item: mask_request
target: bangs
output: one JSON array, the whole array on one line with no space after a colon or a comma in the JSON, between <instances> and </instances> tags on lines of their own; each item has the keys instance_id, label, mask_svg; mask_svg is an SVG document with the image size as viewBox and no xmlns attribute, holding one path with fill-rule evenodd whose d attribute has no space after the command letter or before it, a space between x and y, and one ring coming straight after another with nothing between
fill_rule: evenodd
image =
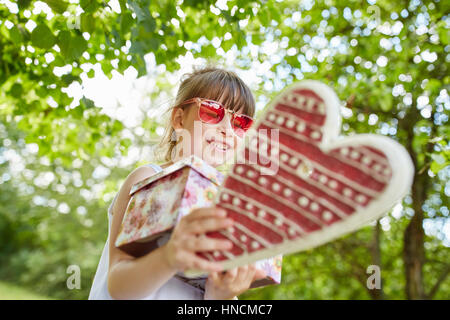
<instances>
[{"instance_id":1,"label":"bangs","mask_svg":"<svg viewBox=\"0 0 450 320\"><path fill-rule=\"evenodd\" d=\"M214 100L220 102L228 109L235 111L241 110L240 112L251 117L254 117L255 109L255 102L252 93L245 83L239 78L228 73L220 72L210 72L201 75L200 79L196 79L196 84L195 89L190 91L189 98L199 97Z\"/></svg>"}]
</instances>

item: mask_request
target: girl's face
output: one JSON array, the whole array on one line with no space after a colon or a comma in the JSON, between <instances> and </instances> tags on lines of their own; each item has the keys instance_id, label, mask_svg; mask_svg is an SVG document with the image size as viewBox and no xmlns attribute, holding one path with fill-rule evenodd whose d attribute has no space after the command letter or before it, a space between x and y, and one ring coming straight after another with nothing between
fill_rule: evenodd
<instances>
[{"instance_id":1,"label":"girl's face","mask_svg":"<svg viewBox=\"0 0 450 320\"><path fill-rule=\"evenodd\" d=\"M231 114L227 112L221 122L217 124L208 124L201 121L198 115L199 105L193 104L188 107L173 112L180 113L178 120L182 122L176 123L177 117L173 117L172 122L174 128L177 132L177 136L182 136L182 142L177 147L177 157L184 158L193 154L202 159L210 165L216 167L221 165L229 161L233 160L236 151L244 141L244 137L239 137L235 134L231 124ZM239 114L242 110L237 111Z\"/></svg>"}]
</instances>

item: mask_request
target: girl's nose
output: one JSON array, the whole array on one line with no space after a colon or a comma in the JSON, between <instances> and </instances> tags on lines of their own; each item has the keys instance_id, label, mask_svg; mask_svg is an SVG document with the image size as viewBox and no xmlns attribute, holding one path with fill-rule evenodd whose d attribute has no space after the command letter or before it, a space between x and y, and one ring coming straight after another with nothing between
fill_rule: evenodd
<instances>
[{"instance_id":1,"label":"girl's nose","mask_svg":"<svg viewBox=\"0 0 450 320\"><path fill-rule=\"evenodd\" d=\"M226 134L227 135L231 135L232 131L233 130L231 125L232 115L228 112L226 112L224 117L220 123L218 124L219 126L220 131Z\"/></svg>"}]
</instances>

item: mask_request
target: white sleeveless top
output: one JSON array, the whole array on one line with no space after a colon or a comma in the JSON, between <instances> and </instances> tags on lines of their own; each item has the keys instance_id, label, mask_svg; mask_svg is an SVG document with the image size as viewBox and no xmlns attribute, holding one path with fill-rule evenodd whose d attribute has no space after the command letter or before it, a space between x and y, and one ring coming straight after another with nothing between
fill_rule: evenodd
<instances>
[{"instance_id":1,"label":"white sleeveless top","mask_svg":"<svg viewBox=\"0 0 450 320\"><path fill-rule=\"evenodd\" d=\"M93 282L89 296L89 300L113 300L108 291L108 277L109 255L109 243L112 218L112 208L117 197L117 193L114 199L108 209L108 220L109 224L108 233L108 237L103 250L95 276ZM204 292L186 283L179 279L172 277L161 287L150 295L141 300L204 300ZM152 164L147 164L156 171L156 173L162 170L160 166Z\"/></svg>"}]
</instances>

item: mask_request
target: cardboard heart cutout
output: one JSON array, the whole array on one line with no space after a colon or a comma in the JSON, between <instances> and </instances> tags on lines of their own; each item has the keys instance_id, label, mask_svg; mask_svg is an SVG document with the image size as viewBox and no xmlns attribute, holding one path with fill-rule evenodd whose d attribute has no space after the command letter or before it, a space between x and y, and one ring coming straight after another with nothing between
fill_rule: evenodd
<instances>
[{"instance_id":1,"label":"cardboard heart cutout","mask_svg":"<svg viewBox=\"0 0 450 320\"><path fill-rule=\"evenodd\" d=\"M234 226L224 231L208 233L209 237L232 240L233 246L232 250L201 253L197 254L209 260L221 261L225 269L231 268L278 255L311 249L351 232L381 217L408 192L412 184L414 168L409 155L402 145L387 137L373 134L360 134L343 137L339 136L341 127L340 104L338 97L331 88L317 81L307 80L291 85L277 95L254 126L242 148L238 151L236 161L219 189L215 201L217 206L226 210L228 216L234 220ZM197 270L187 270L186 275L195 276L203 273Z\"/></svg>"}]
</instances>

